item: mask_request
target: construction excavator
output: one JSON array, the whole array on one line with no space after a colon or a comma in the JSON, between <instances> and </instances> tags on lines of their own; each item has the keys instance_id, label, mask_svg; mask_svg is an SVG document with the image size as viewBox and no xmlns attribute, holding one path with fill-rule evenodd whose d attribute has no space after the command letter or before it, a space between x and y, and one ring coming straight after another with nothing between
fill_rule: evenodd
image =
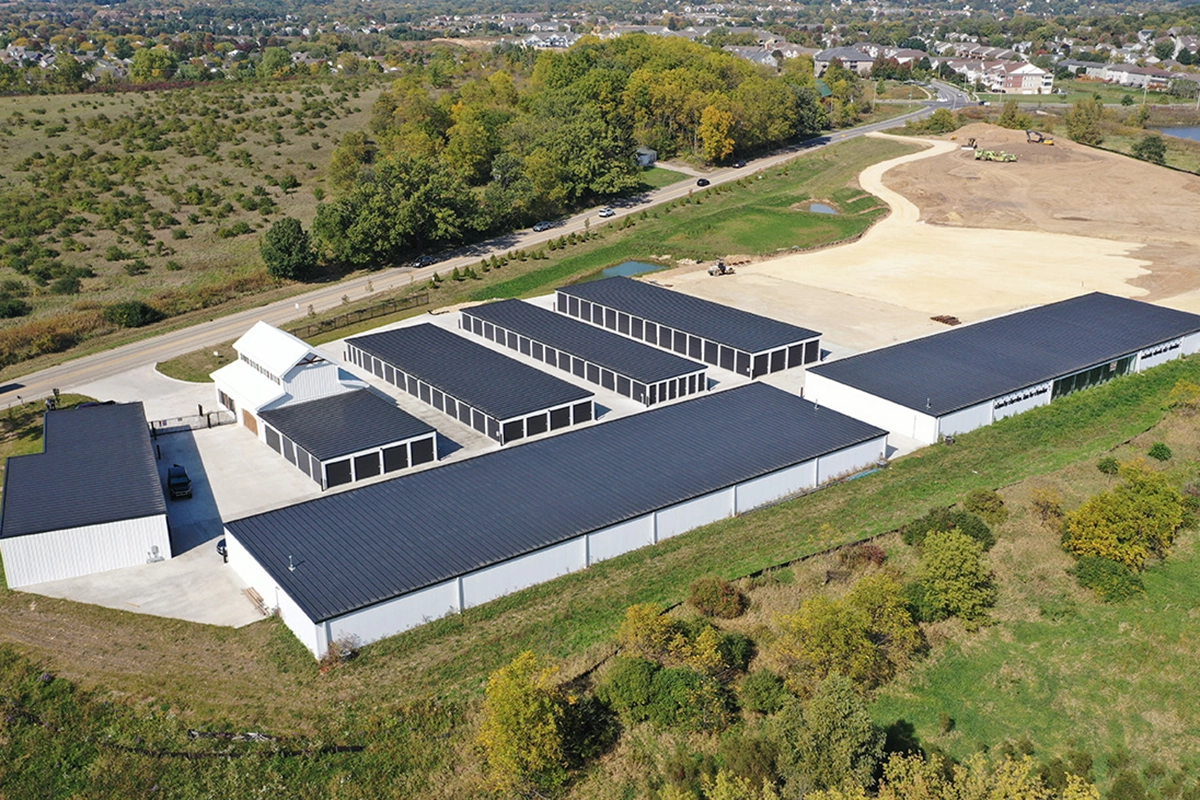
<instances>
[{"instance_id":1,"label":"construction excavator","mask_svg":"<svg viewBox=\"0 0 1200 800\"><path fill-rule=\"evenodd\" d=\"M1055 143L1053 138L1034 130L1026 130L1027 138L1028 143L1049 145L1053 146Z\"/></svg>"}]
</instances>

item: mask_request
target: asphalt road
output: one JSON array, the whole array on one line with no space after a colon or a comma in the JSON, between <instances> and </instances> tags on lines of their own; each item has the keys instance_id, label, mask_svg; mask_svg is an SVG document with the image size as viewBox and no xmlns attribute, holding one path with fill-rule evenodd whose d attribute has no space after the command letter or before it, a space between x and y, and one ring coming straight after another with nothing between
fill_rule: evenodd
<instances>
[{"instance_id":1,"label":"asphalt road","mask_svg":"<svg viewBox=\"0 0 1200 800\"><path fill-rule=\"evenodd\" d=\"M552 239L619 221L623 216L684 197L697 190L694 176L684 181L611 204L617 215L607 219L597 216L597 207L558 221L545 232L517 231L441 256L438 262L419 268L406 267L386 269L327 285L288 299L239 312L81 358L7 381L0 388L0 409L50 396L54 388L66 390L150 363L155 363L235 339L260 319L280 327L306 316L310 305L317 314L342 305L344 295L356 301L377 293L428 280L435 271L445 275L454 269L476 265L481 258L518 249L532 250ZM889 128L930 115L937 107L959 108L971 102L965 94L945 84L934 83L939 98L920 110L884 121L815 137L747 163L743 168L720 168L703 174L714 187L786 162L799 154Z\"/></svg>"}]
</instances>

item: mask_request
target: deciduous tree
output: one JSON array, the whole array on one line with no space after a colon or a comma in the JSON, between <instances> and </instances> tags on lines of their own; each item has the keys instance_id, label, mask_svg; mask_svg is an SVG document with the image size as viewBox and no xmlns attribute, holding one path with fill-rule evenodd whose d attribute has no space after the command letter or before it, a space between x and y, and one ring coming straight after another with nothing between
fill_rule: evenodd
<instances>
[{"instance_id":1,"label":"deciduous tree","mask_svg":"<svg viewBox=\"0 0 1200 800\"><path fill-rule=\"evenodd\" d=\"M311 276L316 263L316 257L307 233L296 218L285 217L275 222L263 237L260 244L261 254L269 272L273 277L290 280L303 280Z\"/></svg>"},{"instance_id":2,"label":"deciduous tree","mask_svg":"<svg viewBox=\"0 0 1200 800\"><path fill-rule=\"evenodd\" d=\"M983 548L979 542L955 529L950 531L931 533L925 540L918 572L919 579L926 592L926 600L931 608L942 616L957 616L968 622L977 622L987 617L987 609L995 603L996 591L989 571L983 561Z\"/></svg>"},{"instance_id":3,"label":"deciduous tree","mask_svg":"<svg viewBox=\"0 0 1200 800\"><path fill-rule=\"evenodd\" d=\"M486 690L479 740L485 751L489 775L499 790L510 792L530 787L550 788L561 784L568 777L562 723L566 700L556 682L558 669L527 650L490 676Z\"/></svg>"}]
</instances>

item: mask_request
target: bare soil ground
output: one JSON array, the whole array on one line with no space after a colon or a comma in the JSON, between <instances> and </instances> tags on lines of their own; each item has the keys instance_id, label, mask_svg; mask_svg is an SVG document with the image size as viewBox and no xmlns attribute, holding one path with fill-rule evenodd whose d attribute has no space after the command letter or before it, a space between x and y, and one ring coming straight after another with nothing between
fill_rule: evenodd
<instances>
[{"instance_id":1,"label":"bare soil ground","mask_svg":"<svg viewBox=\"0 0 1200 800\"><path fill-rule=\"evenodd\" d=\"M1006 150L1019 156L1016 163L998 164L973 161L973 153L961 150L899 166L887 172L884 183L919 206L923 220L936 225L1059 233L1143 244L1133 255L1148 262L1150 273L1130 283L1149 292L1142 299L1156 301L1200 287L1200 177L1163 168L1123 156L1083 146L1058 136L1054 147L1027 143L1025 133L980 123L961 128L955 135L960 143L974 136L981 147Z\"/></svg>"},{"instance_id":2,"label":"bare soil ground","mask_svg":"<svg viewBox=\"0 0 1200 800\"><path fill-rule=\"evenodd\" d=\"M733 277L710 278L702 271L687 268L655 275L655 280L693 294L820 330L834 355L877 347L945 328L930 318L944 314L970 322L1096 290L1200 312L1200 178L1059 139L1055 146L1028 144L1024 133L979 123L939 139L926 139L929 150L872 166L859 175L858 187L884 198L893 212L857 242L816 252L791 254L740 267ZM960 145L973 136L981 147L1016 153L1016 163L981 162Z\"/></svg>"}]
</instances>

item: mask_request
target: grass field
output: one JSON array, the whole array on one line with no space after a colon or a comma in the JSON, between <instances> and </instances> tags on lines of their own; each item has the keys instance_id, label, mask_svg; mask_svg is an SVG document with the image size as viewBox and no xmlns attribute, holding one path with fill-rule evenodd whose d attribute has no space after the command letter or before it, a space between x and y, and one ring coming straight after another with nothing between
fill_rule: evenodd
<instances>
[{"instance_id":1,"label":"grass field","mask_svg":"<svg viewBox=\"0 0 1200 800\"><path fill-rule=\"evenodd\" d=\"M1161 422L1166 395L1179 379L1200 380L1200 361L1190 359L1090 390L962 437L954 447L931 447L899 460L885 471L687 534L369 646L357 660L324 674L277 620L232 630L148 617L14 592L0 593L0 614L5 641L49 670L121 702L106 708L110 741L129 744L137 737L164 749L187 750L186 727L266 730L308 747L369 743L364 753L233 761L212 775L199 776L193 765L171 762L174 779L207 788L259 785L271 775L289 796L317 796L341 780L360 790L331 796L369 797L382 786L407 788L400 796L466 796L463 783L476 771L466 710L475 702L488 673L526 647L562 659L569 677L611 652L611 638L625 606L637 602L677 603L693 578L706 574L736 577L796 559L840 543L885 532L937 505L951 504L976 487L1008 487L1033 479L1079 486L1066 500L1076 503L1089 486L1077 477L1095 473L1094 459ZM943 663L982 675L1011 649L978 666L959 665L949 648L915 673L892 706L880 704L880 715L910 718L926 736L928 715L920 677L928 674L939 703L960 715L958 730L971 744L1004 729L981 706L978 718L952 705L952 685L1002 694L1007 688L937 682ZM1074 707L1076 726L1138 733L1137 710L1109 704L1098 676ZM1003 599L997 627L960 644L965 659L985 651L990 641L1007 648L1023 630L1006 626L1036 619ZM106 751L87 768L125 776L143 774L156 764L140 756ZM1155 435L1173 444L1179 461L1194 465L1197 454L1191 419ZM1078 632L1120 633L1120 618L1092 617L1090 605L1076 601ZM1195 693L1178 691L1155 700L1161 719L1181 719L1185 735L1191 712L1179 707ZM1124 740L1136 764L1150 763L1154 740L1126 734ZM1164 648L1141 646L1145 670L1176 671L1176 663L1156 662ZM997 570L1020 575L1008 562L1025 550L994 551ZM1030 725L1038 752L1052 752L1056 741ZM1163 592L1191 574L1163 572ZM1082 641L1080 653L1104 652L1099 643ZM1040 702L1032 692L1025 699L1032 715ZM1182 625L1184 610L1167 616ZM1006 489L1011 506L1024 504Z\"/></svg>"},{"instance_id":2,"label":"grass field","mask_svg":"<svg viewBox=\"0 0 1200 800\"><path fill-rule=\"evenodd\" d=\"M1096 81L1074 79L1074 80L1055 81L1054 88L1065 90L1066 94L1037 95L1023 95L978 93L978 98L994 105L1002 105L1009 100L1015 100L1019 105L1070 104L1099 95L1100 101L1105 104L1118 104L1128 95L1137 105L1143 102L1143 90ZM1152 91L1146 93L1145 100L1151 104L1168 104L1180 102L1180 98L1174 97L1164 92Z\"/></svg>"},{"instance_id":3,"label":"grass field","mask_svg":"<svg viewBox=\"0 0 1200 800\"><path fill-rule=\"evenodd\" d=\"M661 188L686 179L688 176L682 173L664 168L655 166L642 171L641 180L644 190L648 190Z\"/></svg>"}]
</instances>

